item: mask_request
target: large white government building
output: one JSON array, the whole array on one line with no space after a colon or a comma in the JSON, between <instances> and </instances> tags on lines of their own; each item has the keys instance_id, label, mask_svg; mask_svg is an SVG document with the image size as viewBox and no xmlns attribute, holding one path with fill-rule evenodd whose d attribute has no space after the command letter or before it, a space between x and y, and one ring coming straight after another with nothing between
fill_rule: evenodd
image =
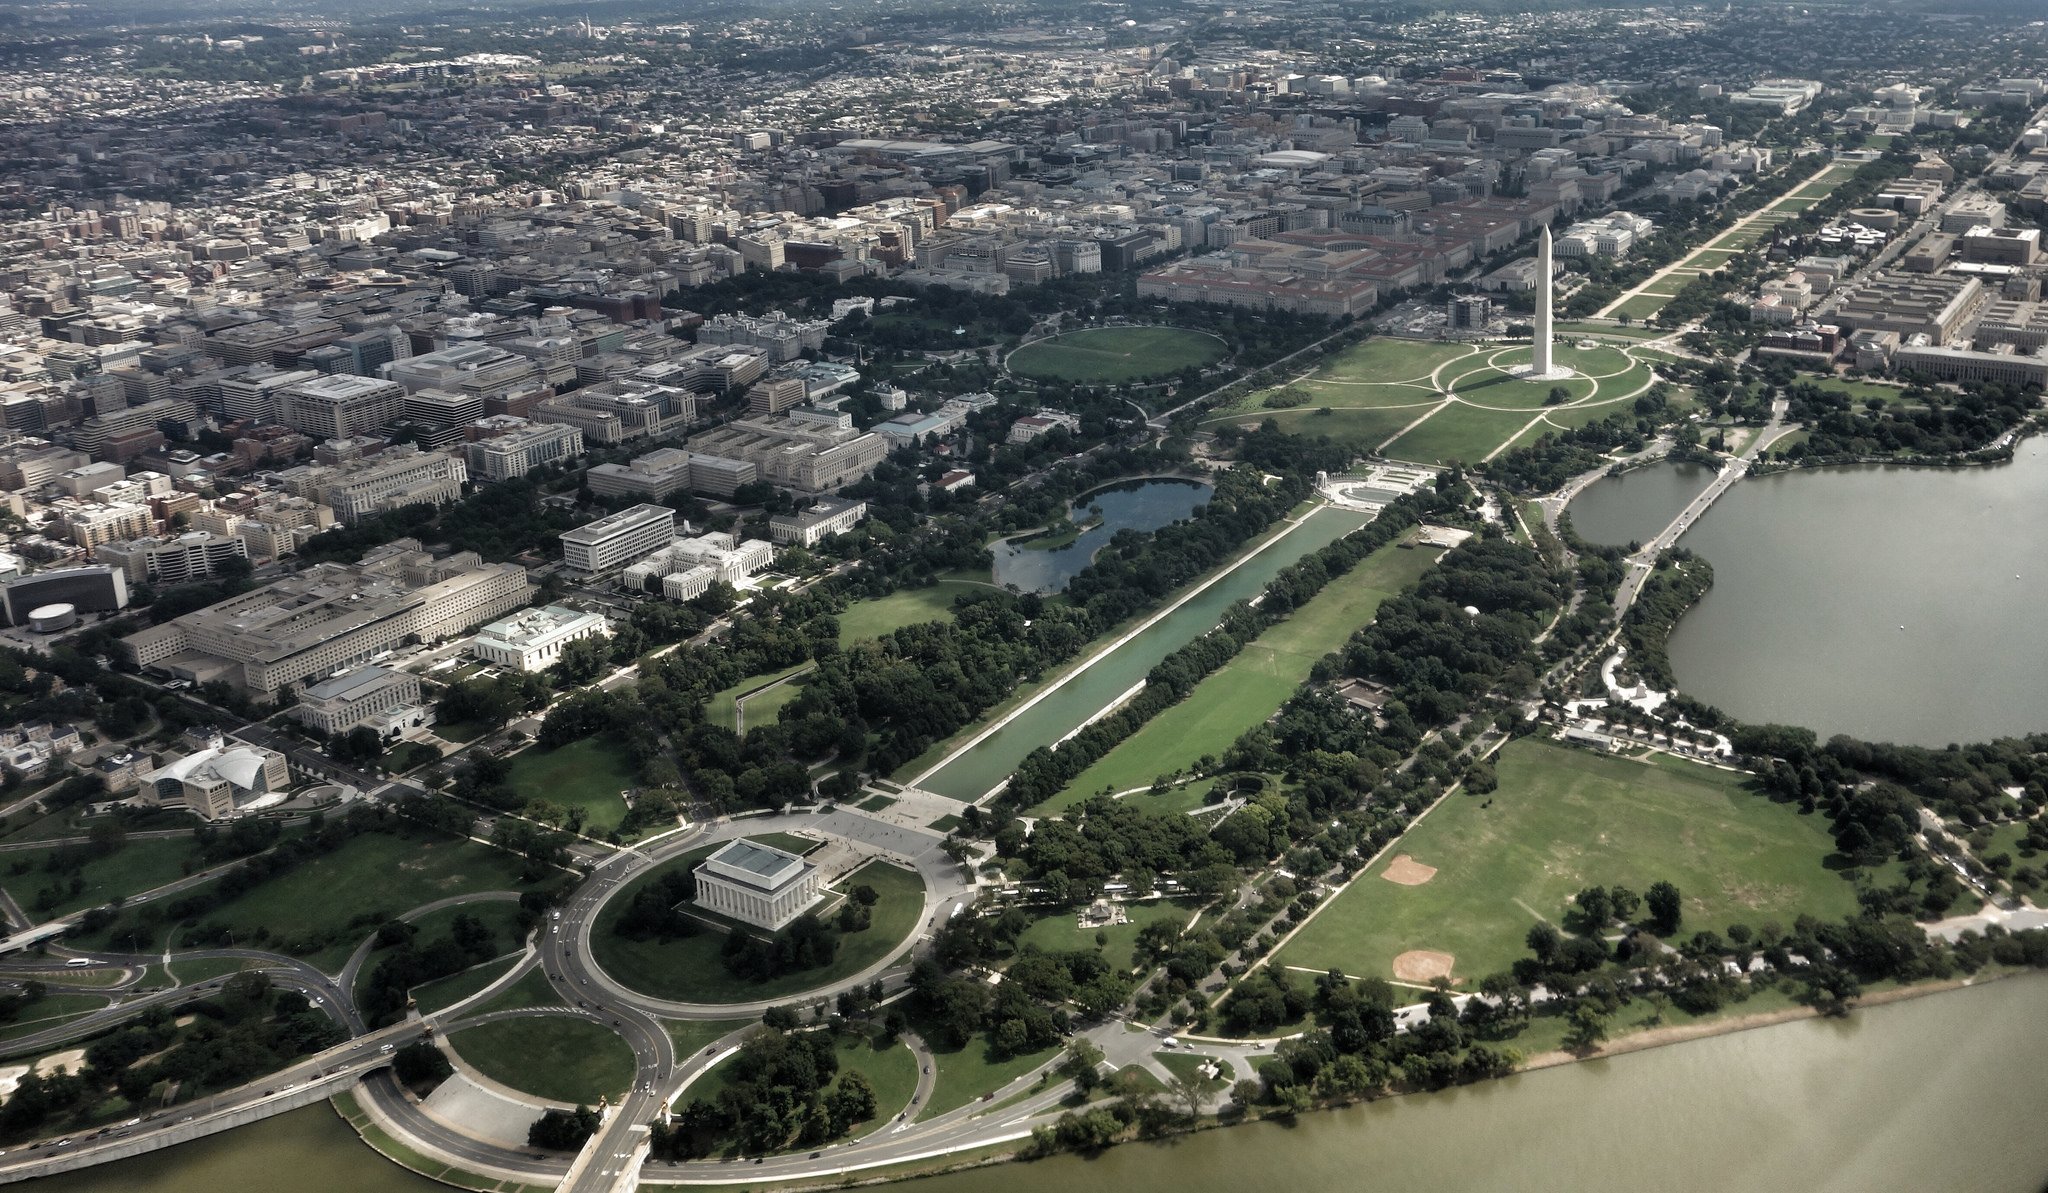
<instances>
[{"instance_id":1,"label":"large white government building","mask_svg":"<svg viewBox=\"0 0 2048 1193\"><path fill-rule=\"evenodd\" d=\"M469 644L469 653L484 661L528 672L544 670L560 660L562 649L570 643L594 636L610 634L609 622L604 616L556 605L542 606L487 625L478 631Z\"/></svg>"},{"instance_id":2,"label":"large white government building","mask_svg":"<svg viewBox=\"0 0 2048 1193\"><path fill-rule=\"evenodd\" d=\"M769 931L778 930L793 920L820 897L821 875L819 868L786 851L742 838L730 842L700 863L696 870L696 905Z\"/></svg>"}]
</instances>

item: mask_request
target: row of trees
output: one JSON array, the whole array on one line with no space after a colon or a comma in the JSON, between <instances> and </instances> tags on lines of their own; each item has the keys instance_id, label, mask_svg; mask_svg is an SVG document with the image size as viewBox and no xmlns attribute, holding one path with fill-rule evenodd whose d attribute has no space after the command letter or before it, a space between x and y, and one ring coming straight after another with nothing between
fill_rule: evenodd
<instances>
[{"instance_id":1,"label":"row of trees","mask_svg":"<svg viewBox=\"0 0 2048 1193\"><path fill-rule=\"evenodd\" d=\"M1330 544L1280 572L1256 601L1240 602L1226 611L1217 628L1167 656L1148 673L1143 691L1115 711L1053 747L1038 747L1021 761L1001 797L1004 807L1032 807L1062 790L1066 784L1164 710L1186 698L1201 681L1237 655L1249 643L1311 599L1331 581L1338 580L1369 555L1394 541L1423 518L1457 508L1459 501L1454 494L1432 489L1396 499L1366 528ZM1455 491L1469 493L1461 483Z\"/></svg>"}]
</instances>

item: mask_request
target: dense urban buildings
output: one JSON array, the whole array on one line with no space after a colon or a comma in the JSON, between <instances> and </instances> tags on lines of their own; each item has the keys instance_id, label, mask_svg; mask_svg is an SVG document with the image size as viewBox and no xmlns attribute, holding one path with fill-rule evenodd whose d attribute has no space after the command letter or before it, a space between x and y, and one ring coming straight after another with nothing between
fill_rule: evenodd
<instances>
[{"instance_id":1,"label":"dense urban buildings","mask_svg":"<svg viewBox=\"0 0 2048 1193\"><path fill-rule=\"evenodd\" d=\"M2040 1186L2043 987L2048 961L2048 760L2036 697L2048 660L2034 573L2048 365L2048 26L2009 2L1446 9L1283 0L1219 4L480 6L444 11L93 2L10 8L0 43L0 766L6 851L0 1180L36 1180L331 1099L368 1146L452 1184L614 1193L640 1182L803 1184L1074 1150L1489 1080L1520 1068L1925 993L1852 1034L1783 1023L1785 1081L1648 1053L1650 1080L1682 1087L1534 1139L1512 1162L1611 1193L1642 1181L1560 1160L1617 1137L1706 1152L1755 1135L1738 1170L1769 1186L1846 1155L1901 1187ZM1348 1143L1243 1137L1251 1185L1312 1182ZM1832 1131L1797 1091L1854 1083L1853 1148L1794 1129L1759 1136L1723 1103ZM1459 1186L1470 1099L1420 1099L1438 1182ZM1156 1151L1135 1184L1200 1185L1196 1145ZM1394 1173L1408 1143L1375 1137L1363 1161Z\"/></svg>"},{"instance_id":2,"label":"dense urban buildings","mask_svg":"<svg viewBox=\"0 0 2048 1193\"><path fill-rule=\"evenodd\" d=\"M524 606L533 591L523 568L510 564L484 564L474 553L460 553L436 561L412 540L399 540L370 553L357 565L322 564L121 640L122 653L132 664L193 682L221 681L265 698L290 685L334 675L410 641L437 641Z\"/></svg>"}]
</instances>

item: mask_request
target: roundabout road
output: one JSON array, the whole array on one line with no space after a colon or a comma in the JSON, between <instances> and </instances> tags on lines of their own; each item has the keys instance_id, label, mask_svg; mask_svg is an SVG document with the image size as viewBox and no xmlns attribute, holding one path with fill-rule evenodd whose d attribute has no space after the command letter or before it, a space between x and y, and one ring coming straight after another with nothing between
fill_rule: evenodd
<instances>
[{"instance_id":1,"label":"roundabout road","mask_svg":"<svg viewBox=\"0 0 2048 1193\"><path fill-rule=\"evenodd\" d=\"M975 884L943 850L940 835L898 827L843 809L832 813L781 814L720 823L668 838L646 852L628 849L602 864L573 894L542 943L541 951L552 980L569 996L671 1019L714 1020L758 1016L772 1006L820 1002L889 974L955 905L970 903ZM819 987L775 998L743 1002L699 1003L664 999L632 990L606 974L592 953L590 938L603 907L629 883L648 870L694 849L744 836L806 830L847 840L886 860L913 867L925 886L918 926L884 958L857 973Z\"/></svg>"}]
</instances>

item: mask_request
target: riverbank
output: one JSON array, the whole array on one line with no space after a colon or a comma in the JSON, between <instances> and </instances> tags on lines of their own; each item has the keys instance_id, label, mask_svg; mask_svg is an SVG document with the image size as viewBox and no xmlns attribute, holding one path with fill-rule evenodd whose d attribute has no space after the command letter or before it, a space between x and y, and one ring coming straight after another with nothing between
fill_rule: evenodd
<instances>
[{"instance_id":1,"label":"riverbank","mask_svg":"<svg viewBox=\"0 0 2048 1193\"><path fill-rule=\"evenodd\" d=\"M1532 1057L1508 1077L1754 1031L1824 1017L1813 1008L1801 1006L1637 1031L1610 1041L1591 1052L1548 1051ZM1004 1143L881 1168L865 1173L835 1173L828 1177L794 1178L771 1184L788 1193L806 1193L810 1190L867 1187L988 1168L1014 1161L1046 1159L1024 1145ZM1402 1089L1371 1098L1336 1100L1318 1103L1312 1116L1213 1114L1156 1135L1118 1140L1118 1144L1168 1141L1221 1129L1304 1119L1359 1106L1496 1086L1507 1077L1441 1090ZM1958 979L1941 980L1877 991L1858 998L1845 1021L1867 1009L1985 986L2036 972L2029 970L2000 970ZM725 1180L692 1176L665 1182L657 1175L642 1177L645 1184L688 1184L693 1186L768 1185L762 1178ZM1191 1052L1198 1055L1201 1048L1191 1045Z\"/></svg>"},{"instance_id":2,"label":"riverbank","mask_svg":"<svg viewBox=\"0 0 2048 1193\"><path fill-rule=\"evenodd\" d=\"M2006 430L1990 444L1973 450L1929 455L1881 456L1851 456L1839 455L1791 460L1780 458L1756 460L1751 467L1752 475L1768 475L1799 470L1868 465L1892 465L1904 467L1945 468L1968 468L1983 467L2012 462L2020 443L2043 432L2044 424L2040 416Z\"/></svg>"},{"instance_id":3,"label":"riverbank","mask_svg":"<svg viewBox=\"0 0 2048 1193\"><path fill-rule=\"evenodd\" d=\"M1822 1017L1813 1007L1799 1006L1711 1020L1646 1029L1604 1043L1591 1052L1549 1051L1528 1058L1518 1072L1530 1072L1580 1061L1607 1058L1672 1045ZM1851 1008L1850 1017L1860 1010L1982 985L2015 977L2033 971L2008 971L1898 987L1859 996Z\"/></svg>"}]
</instances>

